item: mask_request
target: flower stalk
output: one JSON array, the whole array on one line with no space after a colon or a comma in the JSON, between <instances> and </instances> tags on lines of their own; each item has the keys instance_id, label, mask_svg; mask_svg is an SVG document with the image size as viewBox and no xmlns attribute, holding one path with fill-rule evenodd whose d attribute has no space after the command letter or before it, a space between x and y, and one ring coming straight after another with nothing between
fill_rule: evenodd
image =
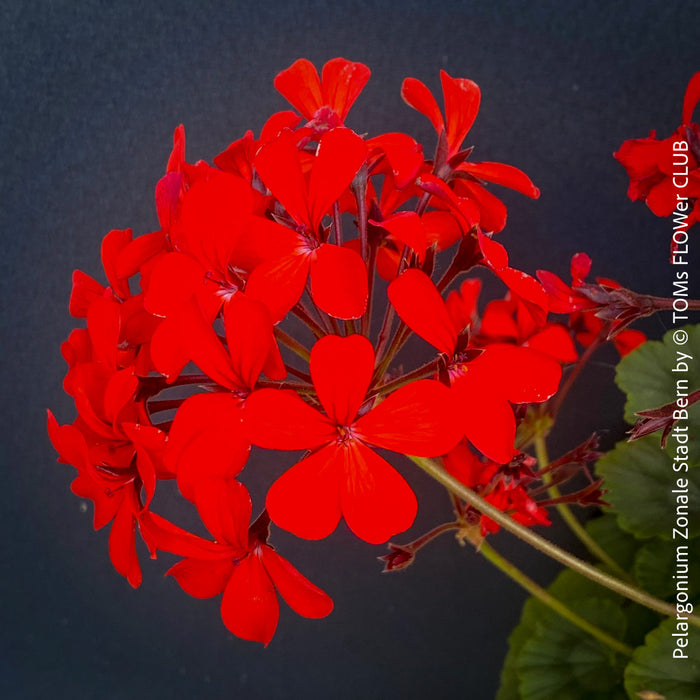
<instances>
[{"instance_id":1,"label":"flower stalk","mask_svg":"<svg viewBox=\"0 0 700 700\"><path fill-rule=\"evenodd\" d=\"M544 554L591 580L625 597L630 600L669 617L676 617L676 607L655 597L600 570L571 554L527 528L521 525L450 475L434 459L411 456L409 458L433 478L459 497L517 537ZM688 615L689 622L700 629L700 616Z\"/></svg>"}]
</instances>

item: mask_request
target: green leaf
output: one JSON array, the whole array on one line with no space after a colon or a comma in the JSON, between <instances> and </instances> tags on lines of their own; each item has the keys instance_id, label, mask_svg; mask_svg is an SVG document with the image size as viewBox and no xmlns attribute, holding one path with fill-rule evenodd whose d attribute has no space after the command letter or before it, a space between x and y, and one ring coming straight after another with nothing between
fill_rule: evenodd
<instances>
[{"instance_id":1,"label":"green leaf","mask_svg":"<svg viewBox=\"0 0 700 700\"><path fill-rule=\"evenodd\" d=\"M509 636L509 650L504 663L501 675L501 683L496 700L523 700L520 691L520 680L517 670L518 660L521 650L528 641L535 636L539 624L551 625L563 619L535 597L527 599L519 624ZM569 569L564 569L547 589L552 595L573 609L577 611L581 601L587 598L600 597L608 597L618 605L622 597L608 589L602 587Z\"/></svg>"},{"instance_id":2,"label":"green leaf","mask_svg":"<svg viewBox=\"0 0 700 700\"><path fill-rule=\"evenodd\" d=\"M637 420L635 413L642 410L659 407L676 400L676 382L679 377L688 379L690 392L700 388L700 325L684 327L689 339L684 345L678 346L674 341L674 331L667 332L661 341L647 341L621 360L617 366L616 383L627 396L625 408L625 420L632 425ZM694 358L687 361L689 371L685 373L674 373L679 351ZM691 410L695 425L700 424L700 404L695 404Z\"/></svg>"},{"instance_id":3,"label":"green leaf","mask_svg":"<svg viewBox=\"0 0 700 700\"><path fill-rule=\"evenodd\" d=\"M605 497L618 516L618 523L622 529L641 539L645 539L657 536L666 540L673 538L679 495L671 492L677 488L677 478L688 479L689 514L691 538L700 534L700 469L692 469L688 472L678 474L673 471L673 461L666 452L659 447L657 439L652 435L631 443L620 443L596 464L596 471L605 478L605 486L609 491Z\"/></svg>"},{"instance_id":4,"label":"green leaf","mask_svg":"<svg viewBox=\"0 0 700 700\"><path fill-rule=\"evenodd\" d=\"M537 619L543 610L550 612L536 598L529 598L525 603L520 621L509 637L509 650L505 659L501 674L500 686L495 700L522 700L519 688L519 679L517 673L517 660L523 645L534 635Z\"/></svg>"},{"instance_id":5,"label":"green leaf","mask_svg":"<svg viewBox=\"0 0 700 700\"><path fill-rule=\"evenodd\" d=\"M667 598L675 592L675 582L672 577L676 569L676 560L680 553L680 560L689 564L690 568L688 575L689 586L688 595L693 598L700 594L700 539L697 538L688 543L688 551L677 550L676 544L671 543L657 539L645 544L638 552L635 558L634 569L635 577L641 587L656 597Z\"/></svg>"},{"instance_id":6,"label":"green leaf","mask_svg":"<svg viewBox=\"0 0 700 700\"><path fill-rule=\"evenodd\" d=\"M686 637L672 637L674 633L678 634L677 621L671 617L646 636L645 645L636 649L632 659L625 670L625 688L630 700L639 700L641 693L652 691L667 700L697 700L700 695L700 658L697 651L700 646L700 630L691 626ZM676 642L680 639L688 639L688 646L679 650L688 655L689 659L673 658L673 652L678 648Z\"/></svg>"},{"instance_id":7,"label":"green leaf","mask_svg":"<svg viewBox=\"0 0 700 700\"><path fill-rule=\"evenodd\" d=\"M612 512L589 521L586 525L586 530L610 557L625 570L629 571L633 565L635 554L640 545L639 541L631 535L620 528L617 522L617 518Z\"/></svg>"},{"instance_id":8,"label":"green leaf","mask_svg":"<svg viewBox=\"0 0 700 700\"><path fill-rule=\"evenodd\" d=\"M516 665L522 700L610 700L623 697L621 683L622 673L626 659L560 616L552 614L537 621L534 634L522 647ZM626 619L618 604L608 599L590 598L576 602L576 611L583 617L617 638L624 637Z\"/></svg>"}]
</instances>

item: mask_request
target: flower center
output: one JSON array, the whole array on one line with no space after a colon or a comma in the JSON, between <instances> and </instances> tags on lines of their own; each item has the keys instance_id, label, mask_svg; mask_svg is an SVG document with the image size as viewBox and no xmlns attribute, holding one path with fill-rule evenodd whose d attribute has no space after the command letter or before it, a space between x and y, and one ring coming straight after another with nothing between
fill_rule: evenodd
<instances>
[{"instance_id":1,"label":"flower center","mask_svg":"<svg viewBox=\"0 0 700 700\"><path fill-rule=\"evenodd\" d=\"M345 426L338 425L336 428L338 435L337 441L339 444L346 445L355 438L352 426Z\"/></svg>"}]
</instances>

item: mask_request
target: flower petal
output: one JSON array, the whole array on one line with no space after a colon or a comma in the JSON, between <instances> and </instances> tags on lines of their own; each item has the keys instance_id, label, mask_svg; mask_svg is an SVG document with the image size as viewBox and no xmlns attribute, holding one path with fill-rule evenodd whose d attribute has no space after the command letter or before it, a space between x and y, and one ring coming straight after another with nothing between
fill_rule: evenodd
<instances>
[{"instance_id":1,"label":"flower petal","mask_svg":"<svg viewBox=\"0 0 700 700\"><path fill-rule=\"evenodd\" d=\"M423 271L414 268L406 270L388 286L388 297L401 319L417 334L441 352L452 355L456 345L456 333L444 302L432 280Z\"/></svg>"},{"instance_id":2,"label":"flower petal","mask_svg":"<svg viewBox=\"0 0 700 700\"><path fill-rule=\"evenodd\" d=\"M367 270L363 261L359 254L351 249L323 243L316 251L316 257L312 260L310 270L311 294L314 301L323 311L336 318L347 320L361 317L367 308L368 291Z\"/></svg>"},{"instance_id":3,"label":"flower petal","mask_svg":"<svg viewBox=\"0 0 700 700\"><path fill-rule=\"evenodd\" d=\"M270 517L274 523L299 537L307 539L322 539L334 531L341 517L340 494L343 476L345 447L334 444L325 447L310 455L292 467L273 483L267 494L266 505Z\"/></svg>"},{"instance_id":4,"label":"flower petal","mask_svg":"<svg viewBox=\"0 0 700 700\"><path fill-rule=\"evenodd\" d=\"M298 614L304 617L316 619L327 616L333 610L333 602L327 594L313 584L285 559L269 546L261 546L262 562L278 592L289 606Z\"/></svg>"},{"instance_id":5,"label":"flower petal","mask_svg":"<svg viewBox=\"0 0 700 700\"><path fill-rule=\"evenodd\" d=\"M183 198L181 216L177 229L177 241L207 269L225 273L239 237L245 228L246 222L253 210L254 202L251 188L245 180L237 176L212 169L207 178L198 181L192 185Z\"/></svg>"},{"instance_id":6,"label":"flower petal","mask_svg":"<svg viewBox=\"0 0 700 700\"><path fill-rule=\"evenodd\" d=\"M401 243L410 247L412 251L416 254L420 263L422 263L424 259L427 246L427 239L421 218L414 212L400 212L381 221L370 221L371 224L378 226L388 231L392 238Z\"/></svg>"},{"instance_id":7,"label":"flower petal","mask_svg":"<svg viewBox=\"0 0 700 700\"><path fill-rule=\"evenodd\" d=\"M311 350L310 363L311 376L320 401L328 416L338 425L347 426L352 423L365 397L374 369L374 351L371 342L363 336L355 334L347 337L329 335L318 340Z\"/></svg>"},{"instance_id":8,"label":"flower petal","mask_svg":"<svg viewBox=\"0 0 700 700\"><path fill-rule=\"evenodd\" d=\"M209 479L196 484L194 492L194 501L202 521L217 542L229 544L243 551L247 550L248 540L248 531L252 510L252 504L249 493L244 485L234 479Z\"/></svg>"},{"instance_id":9,"label":"flower petal","mask_svg":"<svg viewBox=\"0 0 700 700\"><path fill-rule=\"evenodd\" d=\"M353 441L352 445L343 451L345 464L341 505L343 515L349 527L358 537L372 544L378 544L386 541L392 536L408 529L413 524L417 511L417 502L414 492L402 476L389 463L360 441Z\"/></svg>"},{"instance_id":10,"label":"flower petal","mask_svg":"<svg viewBox=\"0 0 700 700\"><path fill-rule=\"evenodd\" d=\"M124 299L130 296L128 279L123 279L117 272L117 265L118 257L123 249L128 246L132 239L132 229L126 229L124 230L112 230L104 237L101 247L101 258L109 284L118 296Z\"/></svg>"},{"instance_id":11,"label":"flower petal","mask_svg":"<svg viewBox=\"0 0 700 700\"><path fill-rule=\"evenodd\" d=\"M481 379L476 377L474 372L468 372L454 382L453 389L459 405L464 434L475 447L488 458L500 464L507 464L513 457L516 425L512 407L504 398L492 392L489 385Z\"/></svg>"},{"instance_id":12,"label":"flower petal","mask_svg":"<svg viewBox=\"0 0 700 700\"><path fill-rule=\"evenodd\" d=\"M478 374L483 383L490 385L490 391L514 403L542 402L548 399L557 391L562 372L559 362L547 355L529 348L503 344L494 344L488 346L481 355L468 364L467 376Z\"/></svg>"},{"instance_id":13,"label":"flower petal","mask_svg":"<svg viewBox=\"0 0 700 700\"><path fill-rule=\"evenodd\" d=\"M203 282L205 271L197 260L190 256L183 253L175 252L163 255L156 263L149 278L149 282L144 301L144 306L149 313L158 316L166 317L174 313L195 294Z\"/></svg>"},{"instance_id":14,"label":"flower petal","mask_svg":"<svg viewBox=\"0 0 700 700\"><path fill-rule=\"evenodd\" d=\"M115 301L105 296L92 302L87 312L87 326L95 355L109 368L114 371L117 367L117 354L119 342L120 326L120 305Z\"/></svg>"},{"instance_id":15,"label":"flower petal","mask_svg":"<svg viewBox=\"0 0 700 700\"><path fill-rule=\"evenodd\" d=\"M213 319L207 319L196 299L192 298L179 309L172 317L179 324L179 345L188 357L192 361L208 376L221 385L230 389L245 389L242 381L232 366L231 358L212 326Z\"/></svg>"},{"instance_id":16,"label":"flower petal","mask_svg":"<svg viewBox=\"0 0 700 700\"><path fill-rule=\"evenodd\" d=\"M477 314L477 303L481 288L481 280L477 279L467 279L462 284L459 290L454 290L449 293L445 301L445 305L455 330L459 334L471 325Z\"/></svg>"},{"instance_id":17,"label":"flower petal","mask_svg":"<svg viewBox=\"0 0 700 700\"><path fill-rule=\"evenodd\" d=\"M480 214L479 221L482 230L495 233L502 231L506 224L507 218L507 209L501 200L480 184L476 182L464 179L460 179L455 186L456 191L462 196L467 196L476 202L478 206Z\"/></svg>"},{"instance_id":18,"label":"flower petal","mask_svg":"<svg viewBox=\"0 0 700 700\"><path fill-rule=\"evenodd\" d=\"M252 444L270 449L290 450L311 449L327 444L337 438L337 432L333 423L319 412L302 400L296 392L273 389L264 389L253 392L245 401L245 420Z\"/></svg>"},{"instance_id":19,"label":"flower petal","mask_svg":"<svg viewBox=\"0 0 700 700\"><path fill-rule=\"evenodd\" d=\"M259 557L252 553L236 565L223 594L221 609L222 619L227 628L235 635L243 639L260 642L266 645L270 642L275 632L279 616L279 605L273 585Z\"/></svg>"},{"instance_id":20,"label":"flower petal","mask_svg":"<svg viewBox=\"0 0 700 700\"><path fill-rule=\"evenodd\" d=\"M540 190L535 186L527 175L516 167L501 163L495 162L482 162L478 163L464 162L459 168L479 179L483 180L504 186L519 192L531 198L538 198L540 195Z\"/></svg>"},{"instance_id":21,"label":"flower petal","mask_svg":"<svg viewBox=\"0 0 700 700\"><path fill-rule=\"evenodd\" d=\"M125 495L114 519L109 536L109 548L110 558L115 569L128 580L129 584L134 588L140 587L142 576L135 546L136 521L130 497Z\"/></svg>"},{"instance_id":22,"label":"flower petal","mask_svg":"<svg viewBox=\"0 0 700 700\"><path fill-rule=\"evenodd\" d=\"M364 64L347 60L339 57L330 60L323 66L321 83L323 104L331 107L339 117L341 121L345 120L348 112L369 79L371 70Z\"/></svg>"},{"instance_id":23,"label":"flower petal","mask_svg":"<svg viewBox=\"0 0 700 700\"><path fill-rule=\"evenodd\" d=\"M574 343L569 333L564 326L557 324L548 324L543 330L530 337L526 342L526 346L550 356L559 361L564 363L575 362L578 357Z\"/></svg>"},{"instance_id":24,"label":"flower petal","mask_svg":"<svg viewBox=\"0 0 700 700\"><path fill-rule=\"evenodd\" d=\"M186 558L176 564L167 571L166 575L173 576L184 591L195 598L202 599L214 597L224 590L234 570L234 565L231 559L213 559L205 560Z\"/></svg>"},{"instance_id":25,"label":"flower petal","mask_svg":"<svg viewBox=\"0 0 700 700\"><path fill-rule=\"evenodd\" d=\"M309 183L309 209L313 231L317 230L323 217L330 211L332 206L349 186L367 157L367 148L363 140L349 128L335 128L323 135L319 142L316 159L312 167Z\"/></svg>"},{"instance_id":26,"label":"flower petal","mask_svg":"<svg viewBox=\"0 0 700 700\"><path fill-rule=\"evenodd\" d=\"M394 184L397 189L403 189L413 181L424 161L423 156L422 146L411 137L403 133L394 132L383 134L366 141L368 148L378 148L385 156L391 169L394 179Z\"/></svg>"},{"instance_id":27,"label":"flower petal","mask_svg":"<svg viewBox=\"0 0 700 700\"><path fill-rule=\"evenodd\" d=\"M427 117L431 122L436 132L440 134L444 128L444 121L438 105L432 94L425 84L414 78L406 78L403 82L401 90L401 96L406 103Z\"/></svg>"},{"instance_id":28,"label":"flower petal","mask_svg":"<svg viewBox=\"0 0 700 700\"><path fill-rule=\"evenodd\" d=\"M248 433L243 423L243 411L240 399L229 393L213 393L190 396L179 408L170 431L164 460L169 469L177 474L178 485L183 496L189 500L193 500L197 483L213 477L230 478L239 473L246 463L250 448Z\"/></svg>"},{"instance_id":29,"label":"flower petal","mask_svg":"<svg viewBox=\"0 0 700 700\"><path fill-rule=\"evenodd\" d=\"M440 75L445 105L445 117L447 125L447 141L450 155L457 152L474 122L479 109L481 96L479 87L473 81L462 78L452 78L442 69Z\"/></svg>"},{"instance_id":30,"label":"flower petal","mask_svg":"<svg viewBox=\"0 0 700 700\"><path fill-rule=\"evenodd\" d=\"M309 228L313 228L309 212L307 190L301 167L296 143L293 134L288 131L283 131L276 140L265 145L258 151L254 162L255 168L263 182L284 207L297 224L303 225Z\"/></svg>"},{"instance_id":31,"label":"flower petal","mask_svg":"<svg viewBox=\"0 0 700 700\"><path fill-rule=\"evenodd\" d=\"M240 382L240 387L252 390L275 343L271 318L265 304L249 299L244 294L234 294L224 306L224 320L228 349L231 359L231 364Z\"/></svg>"},{"instance_id":32,"label":"flower petal","mask_svg":"<svg viewBox=\"0 0 700 700\"><path fill-rule=\"evenodd\" d=\"M462 432L457 408L453 402L452 391L436 380L417 380L395 391L355 423L355 432L359 438L374 445L408 455L431 457L445 454L459 442Z\"/></svg>"},{"instance_id":33,"label":"flower petal","mask_svg":"<svg viewBox=\"0 0 700 700\"><path fill-rule=\"evenodd\" d=\"M72 287L69 305L69 312L71 316L78 318L85 318L91 305L94 301L103 297L105 291L105 287L88 275L80 270L74 270L72 277Z\"/></svg>"},{"instance_id":34,"label":"flower petal","mask_svg":"<svg viewBox=\"0 0 700 700\"><path fill-rule=\"evenodd\" d=\"M297 60L288 68L278 73L274 80L274 87L308 120L312 119L314 114L323 104L323 99L321 91L321 83L316 69L310 61L302 58Z\"/></svg>"},{"instance_id":35,"label":"flower petal","mask_svg":"<svg viewBox=\"0 0 700 700\"><path fill-rule=\"evenodd\" d=\"M264 263L255 269L249 278L246 288L246 297L262 302L268 309L274 323L281 321L302 296L308 275L310 263L310 256L306 254L294 254Z\"/></svg>"},{"instance_id":36,"label":"flower petal","mask_svg":"<svg viewBox=\"0 0 700 700\"><path fill-rule=\"evenodd\" d=\"M140 515L140 525L148 541L152 543L154 549L168 552L189 558L201 560L232 559L243 554L239 551L232 547L207 540L191 533L175 525L156 513L145 511Z\"/></svg>"}]
</instances>

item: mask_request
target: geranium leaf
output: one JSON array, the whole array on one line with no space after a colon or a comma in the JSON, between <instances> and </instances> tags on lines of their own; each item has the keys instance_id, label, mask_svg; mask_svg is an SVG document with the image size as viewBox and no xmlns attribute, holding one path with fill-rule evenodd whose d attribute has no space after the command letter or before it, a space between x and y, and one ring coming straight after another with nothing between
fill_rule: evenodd
<instances>
[{"instance_id":1,"label":"geranium leaf","mask_svg":"<svg viewBox=\"0 0 700 700\"><path fill-rule=\"evenodd\" d=\"M520 658L526 645L532 639L547 635L550 628L557 629L561 624L572 628L582 639L589 638L592 644L600 646L598 642L584 632L573 627L556 613L535 598L530 598L525 603L520 621L509 637L509 650L505 660L501 675L501 683L496 700L523 700L530 697L539 697L526 695L521 688ZM556 598L578 612L581 605L594 598L598 603L611 605L620 611L621 596L601 587L589 580L570 570L563 570L547 590ZM607 696L585 695L560 696L556 694L549 696L544 695L540 697L559 697L594 698ZM623 632L626 625L624 618L616 621ZM529 682L533 682L536 673L548 674L547 670L543 669L532 674ZM622 670L620 666L618 677L620 685L622 678ZM587 617L585 613L580 614L598 625L595 619ZM572 675L572 689L578 683ZM618 694L620 698L625 696Z\"/></svg>"},{"instance_id":2,"label":"geranium leaf","mask_svg":"<svg viewBox=\"0 0 700 700\"><path fill-rule=\"evenodd\" d=\"M700 630L691 626L688 632L688 638L671 636L679 632L676 619L668 619L647 635L644 645L636 649L632 658L625 670L625 688L631 700L644 696L639 694L653 692L670 700L696 700L700 686L700 659L687 650L697 649L700 644ZM688 639L688 645L685 652L690 658L682 659L673 657L674 650L681 649L675 642L680 639Z\"/></svg>"},{"instance_id":3,"label":"geranium leaf","mask_svg":"<svg viewBox=\"0 0 700 700\"><path fill-rule=\"evenodd\" d=\"M621 567L625 570L629 570L632 566L636 553L641 543L628 533L620 529L615 515L610 512L588 522L585 527L588 532L601 547Z\"/></svg>"},{"instance_id":4,"label":"geranium leaf","mask_svg":"<svg viewBox=\"0 0 700 700\"><path fill-rule=\"evenodd\" d=\"M697 360L700 356L700 324L666 333L662 341L647 341L621 360L617 366L616 383L627 396L625 407L625 420L633 425L637 420L636 412L663 406L675 401L682 393L689 394L700 388L700 364ZM700 424L700 401L688 408L690 428L690 458L695 464L700 463L700 443L698 439ZM674 335L678 330L685 331L688 338L686 343L679 346L674 340ZM687 371L673 371L677 368L685 369L681 362L686 363ZM687 380L687 384L677 384L678 380ZM683 358L684 354L693 359Z\"/></svg>"},{"instance_id":5,"label":"geranium leaf","mask_svg":"<svg viewBox=\"0 0 700 700\"><path fill-rule=\"evenodd\" d=\"M624 664L624 658L565 619L557 615L550 615L539 619L534 634L524 645L517 659L517 673L520 680L520 692L523 700L548 700L552 698L571 700L613 700L624 697L621 685L621 677ZM616 638L623 638L626 626L626 618L619 605L610 599L588 598L578 601L575 607L578 614Z\"/></svg>"},{"instance_id":6,"label":"geranium leaf","mask_svg":"<svg viewBox=\"0 0 700 700\"><path fill-rule=\"evenodd\" d=\"M618 516L618 523L622 529L642 539L658 536L665 540L673 539L677 510L689 519L689 537L700 535L700 469L691 469L686 473L677 473L673 471L674 462L665 450L661 450L656 436L648 436L632 443L620 443L596 464L596 472L605 478L605 485L608 490L606 498ZM677 479L687 480L688 507L676 499L685 495L672 492L678 489Z\"/></svg>"},{"instance_id":7,"label":"geranium leaf","mask_svg":"<svg viewBox=\"0 0 700 700\"><path fill-rule=\"evenodd\" d=\"M658 538L644 544L635 556L634 567L635 578L643 589L660 598L667 598L676 592L676 583L670 573L676 570L676 563L688 563L689 567L688 578L689 587L687 591L691 599L696 597L700 592L700 539L695 539L688 543L688 550L681 550Z\"/></svg>"}]
</instances>

